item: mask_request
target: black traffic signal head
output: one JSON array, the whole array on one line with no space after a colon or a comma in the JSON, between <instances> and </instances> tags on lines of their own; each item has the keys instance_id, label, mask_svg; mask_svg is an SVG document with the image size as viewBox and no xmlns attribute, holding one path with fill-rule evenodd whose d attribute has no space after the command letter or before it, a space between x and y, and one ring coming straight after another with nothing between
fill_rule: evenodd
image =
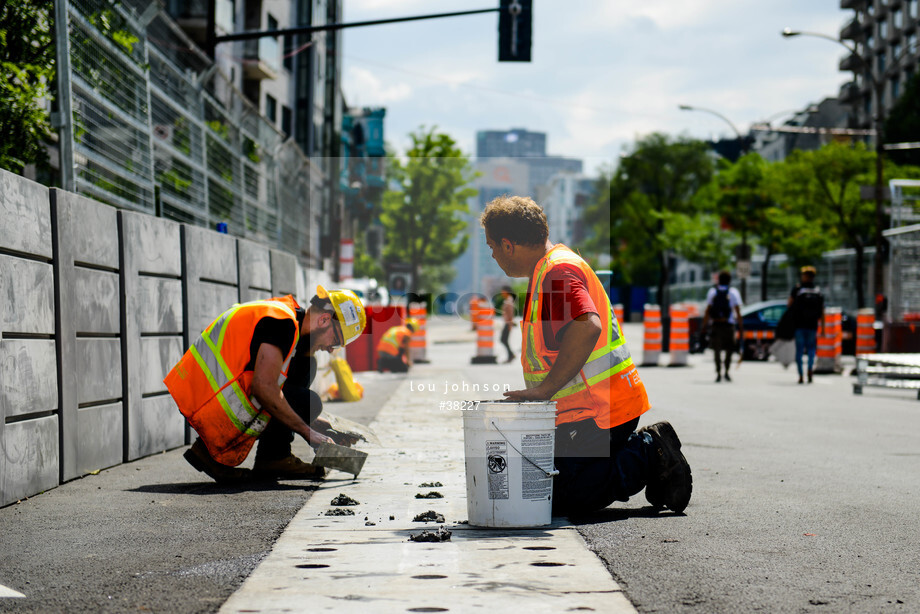
<instances>
[{"instance_id":1,"label":"black traffic signal head","mask_svg":"<svg viewBox=\"0 0 920 614\"><path fill-rule=\"evenodd\" d=\"M500 0L499 35L499 62L509 61L529 62L531 58L532 24L532 0Z\"/></svg>"}]
</instances>

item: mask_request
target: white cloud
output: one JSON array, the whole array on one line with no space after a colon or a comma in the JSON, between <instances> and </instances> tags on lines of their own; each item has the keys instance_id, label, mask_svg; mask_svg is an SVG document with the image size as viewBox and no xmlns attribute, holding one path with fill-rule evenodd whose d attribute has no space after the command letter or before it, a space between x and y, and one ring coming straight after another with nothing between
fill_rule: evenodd
<instances>
[{"instance_id":1,"label":"white cloud","mask_svg":"<svg viewBox=\"0 0 920 614\"><path fill-rule=\"evenodd\" d=\"M378 106L407 100L412 96L413 90L409 85L403 82L390 83L386 84L377 76L369 70L358 67L351 67L345 71L344 81L343 85L348 103L353 106Z\"/></svg>"}]
</instances>

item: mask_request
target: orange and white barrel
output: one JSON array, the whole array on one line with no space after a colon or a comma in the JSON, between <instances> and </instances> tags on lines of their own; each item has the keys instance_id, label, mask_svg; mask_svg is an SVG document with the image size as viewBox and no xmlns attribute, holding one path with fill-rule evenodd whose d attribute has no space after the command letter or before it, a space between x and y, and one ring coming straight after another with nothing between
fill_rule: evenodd
<instances>
[{"instance_id":1,"label":"orange and white barrel","mask_svg":"<svg viewBox=\"0 0 920 614\"><path fill-rule=\"evenodd\" d=\"M668 366L672 367L681 366L686 366L689 352L689 313L687 307L681 304L675 304L670 306L670 318L669 345L670 361Z\"/></svg>"},{"instance_id":2,"label":"orange and white barrel","mask_svg":"<svg viewBox=\"0 0 920 614\"><path fill-rule=\"evenodd\" d=\"M660 309L660 305L654 305L646 304L644 307L644 323L643 366L657 366L662 348L662 329Z\"/></svg>"},{"instance_id":3,"label":"orange and white barrel","mask_svg":"<svg viewBox=\"0 0 920 614\"><path fill-rule=\"evenodd\" d=\"M875 320L875 312L873 308L858 309L857 316L856 336L855 351L857 355L863 354L876 353L876 340L874 324Z\"/></svg>"},{"instance_id":4,"label":"orange and white barrel","mask_svg":"<svg viewBox=\"0 0 920 614\"><path fill-rule=\"evenodd\" d=\"M409 317L415 319L418 323L418 328L414 331L410 340L410 352L413 362L427 362L427 339L426 334L427 312L425 303L409 303Z\"/></svg>"},{"instance_id":5,"label":"orange and white barrel","mask_svg":"<svg viewBox=\"0 0 920 614\"><path fill-rule=\"evenodd\" d=\"M618 322L622 325L623 321L624 313L624 306L619 303L613 306L614 314Z\"/></svg>"},{"instance_id":6,"label":"orange and white barrel","mask_svg":"<svg viewBox=\"0 0 920 614\"><path fill-rule=\"evenodd\" d=\"M825 312L825 323L823 332L819 329L817 339L817 351L814 372L823 373L831 373L838 372L841 368L840 362L842 353L842 309L838 307L826 307Z\"/></svg>"},{"instance_id":7,"label":"orange and white barrel","mask_svg":"<svg viewBox=\"0 0 920 614\"><path fill-rule=\"evenodd\" d=\"M483 302L477 309L478 313L476 323L477 339L476 344L476 353L471 362L474 364L492 364L496 363L496 358L494 350L494 328L493 323L495 312L494 308Z\"/></svg>"},{"instance_id":8,"label":"orange and white barrel","mask_svg":"<svg viewBox=\"0 0 920 614\"><path fill-rule=\"evenodd\" d=\"M471 326L471 330L476 330L477 321L479 317L479 308L481 304L481 299L478 297L472 297L470 300L470 307L469 309Z\"/></svg>"}]
</instances>

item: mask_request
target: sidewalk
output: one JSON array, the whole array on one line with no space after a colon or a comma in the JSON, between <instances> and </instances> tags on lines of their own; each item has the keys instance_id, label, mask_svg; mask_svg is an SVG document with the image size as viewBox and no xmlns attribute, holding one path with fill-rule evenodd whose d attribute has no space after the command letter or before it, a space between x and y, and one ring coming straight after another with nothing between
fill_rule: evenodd
<instances>
[{"instance_id":1,"label":"sidewalk","mask_svg":"<svg viewBox=\"0 0 920 614\"><path fill-rule=\"evenodd\" d=\"M428 344L429 364L417 365L371 424L383 444L379 447L363 446L371 454L358 480L334 471L293 519L268 556L221 609L222 613L303 611L370 612L469 612L474 608L519 609L534 613L572 611L635 612L600 560L587 547L577 531L561 518L545 529L498 530L478 529L458 522L467 519L462 420L459 412L441 408L442 402L501 397L462 391L462 382L520 387L520 364L469 366L475 343L450 343L450 339L464 339L461 323L446 323L430 336L443 342ZM434 523L412 522L415 516L430 510L443 514L452 539L439 543L408 542L409 535L438 528ZM353 516L325 517L331 500L341 493L358 501ZM443 499L416 499L415 495L433 490L419 485L438 481ZM451 384L460 382L458 393L450 391Z\"/></svg>"}]
</instances>

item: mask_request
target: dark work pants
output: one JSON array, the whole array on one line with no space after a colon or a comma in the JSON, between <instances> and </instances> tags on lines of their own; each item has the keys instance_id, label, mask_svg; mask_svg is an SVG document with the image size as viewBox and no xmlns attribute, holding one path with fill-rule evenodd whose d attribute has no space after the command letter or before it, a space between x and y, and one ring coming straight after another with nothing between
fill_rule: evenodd
<instances>
[{"instance_id":1,"label":"dark work pants","mask_svg":"<svg viewBox=\"0 0 920 614\"><path fill-rule=\"evenodd\" d=\"M639 418L608 430L598 428L592 419L556 426L555 466L559 473L553 480L553 514L564 515L589 512L605 508L614 501L626 501L645 487L648 479L652 440L649 434L638 435L635 431Z\"/></svg>"},{"instance_id":2,"label":"dark work pants","mask_svg":"<svg viewBox=\"0 0 920 614\"><path fill-rule=\"evenodd\" d=\"M291 445L294 439L294 434L292 430L274 417L258 439L256 454L256 460L270 461L283 459L291 454ZM322 402L318 394L307 387L293 387L285 386L283 390L284 395L288 402L297 414L310 425L322 413Z\"/></svg>"},{"instance_id":3,"label":"dark work pants","mask_svg":"<svg viewBox=\"0 0 920 614\"><path fill-rule=\"evenodd\" d=\"M510 323L505 323L500 338L501 342L507 350L509 362L514 356L514 354L509 344L509 339L511 330L513 325Z\"/></svg>"},{"instance_id":4,"label":"dark work pants","mask_svg":"<svg viewBox=\"0 0 920 614\"><path fill-rule=\"evenodd\" d=\"M398 356L393 356L389 354L381 353L378 356L377 363L378 371L388 370L394 373L403 373L408 372L409 367L402 354Z\"/></svg>"}]
</instances>

